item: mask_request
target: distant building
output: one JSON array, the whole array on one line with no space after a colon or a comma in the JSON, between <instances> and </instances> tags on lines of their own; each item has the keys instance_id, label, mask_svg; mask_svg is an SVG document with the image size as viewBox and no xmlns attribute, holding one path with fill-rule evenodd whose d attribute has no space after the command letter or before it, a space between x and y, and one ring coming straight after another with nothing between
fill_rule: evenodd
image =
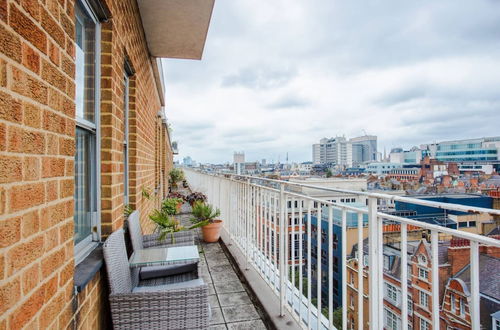
<instances>
[{"instance_id":1,"label":"distant building","mask_svg":"<svg viewBox=\"0 0 500 330\"><path fill-rule=\"evenodd\" d=\"M352 145L352 160L354 165L357 165L363 163L375 161L377 160L377 137L372 135L366 135L364 136L356 137L349 140Z\"/></svg>"},{"instance_id":2,"label":"distant building","mask_svg":"<svg viewBox=\"0 0 500 330\"><path fill-rule=\"evenodd\" d=\"M352 167L352 142L347 141L345 137L338 137L329 139L325 138L321 139L320 143L312 145L313 161L314 164L323 164L330 163L336 166Z\"/></svg>"},{"instance_id":3,"label":"distant building","mask_svg":"<svg viewBox=\"0 0 500 330\"><path fill-rule=\"evenodd\" d=\"M243 169L245 162L245 156L244 152L234 152L233 158L234 172L237 174L242 174Z\"/></svg>"},{"instance_id":4,"label":"distant building","mask_svg":"<svg viewBox=\"0 0 500 330\"><path fill-rule=\"evenodd\" d=\"M183 158L183 165L186 166L190 167L193 166L193 161L191 157L189 156Z\"/></svg>"},{"instance_id":5,"label":"distant building","mask_svg":"<svg viewBox=\"0 0 500 330\"><path fill-rule=\"evenodd\" d=\"M418 147L413 147L412 149L404 151L402 148L393 148L389 155L389 163L410 164L418 164L423 158L427 153L427 151L419 149Z\"/></svg>"},{"instance_id":6,"label":"distant building","mask_svg":"<svg viewBox=\"0 0 500 330\"><path fill-rule=\"evenodd\" d=\"M446 141L437 143L422 145L421 148L429 151L431 157L441 161L450 162L456 162L462 165L479 164L491 164L495 168L497 172L500 170L500 136L495 137L490 137L473 139Z\"/></svg>"},{"instance_id":7,"label":"distant building","mask_svg":"<svg viewBox=\"0 0 500 330\"><path fill-rule=\"evenodd\" d=\"M368 173L378 175L385 175L389 174L392 169L398 168L402 165L398 163L379 162L381 163L375 162L367 163L365 172Z\"/></svg>"},{"instance_id":8,"label":"distant building","mask_svg":"<svg viewBox=\"0 0 500 330\"><path fill-rule=\"evenodd\" d=\"M420 205L407 202L403 202L395 201L395 208L399 215L406 216L410 218L429 223L479 234L484 234L488 232L495 226L493 218L486 213L478 214L473 214L457 211L446 211L442 209L434 207ZM488 196L473 194L445 194L434 196L424 195L411 197L414 198L438 202L464 205L476 207L488 208L492 208L493 202L493 198Z\"/></svg>"}]
</instances>

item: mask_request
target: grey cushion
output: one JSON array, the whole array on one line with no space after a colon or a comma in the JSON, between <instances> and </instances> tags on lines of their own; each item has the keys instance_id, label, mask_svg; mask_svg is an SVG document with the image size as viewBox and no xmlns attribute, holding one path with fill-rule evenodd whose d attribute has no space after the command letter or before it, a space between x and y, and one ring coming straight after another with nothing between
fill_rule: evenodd
<instances>
[{"instance_id":1,"label":"grey cushion","mask_svg":"<svg viewBox=\"0 0 500 330\"><path fill-rule=\"evenodd\" d=\"M145 280L155 278L168 276L181 274L189 272L196 271L197 269L197 263L193 261L193 263L172 265L162 266L152 266L142 267L140 270L140 279Z\"/></svg>"},{"instance_id":2,"label":"grey cushion","mask_svg":"<svg viewBox=\"0 0 500 330\"><path fill-rule=\"evenodd\" d=\"M190 288L201 286L205 284L203 280L199 278L200 279L196 279L188 281L174 283L155 286L143 286L135 287L132 292L136 293L147 292L169 291L170 290Z\"/></svg>"}]
</instances>

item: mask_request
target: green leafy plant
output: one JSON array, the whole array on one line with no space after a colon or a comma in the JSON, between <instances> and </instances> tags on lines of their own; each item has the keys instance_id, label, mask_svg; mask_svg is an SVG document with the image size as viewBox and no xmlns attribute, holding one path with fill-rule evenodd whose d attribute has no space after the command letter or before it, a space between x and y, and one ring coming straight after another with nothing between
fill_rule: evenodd
<instances>
[{"instance_id":1,"label":"green leafy plant","mask_svg":"<svg viewBox=\"0 0 500 330\"><path fill-rule=\"evenodd\" d=\"M190 229L204 226L214 222L214 221L220 214L220 209L212 207L212 205L203 203L203 202L198 201L194 203L192 209L192 213L193 217L190 219L193 224Z\"/></svg>"},{"instance_id":2,"label":"green leafy plant","mask_svg":"<svg viewBox=\"0 0 500 330\"><path fill-rule=\"evenodd\" d=\"M178 206L179 204L184 202L184 200L180 198L168 198L163 201L162 206L162 211L171 216L178 214Z\"/></svg>"},{"instance_id":3,"label":"green leafy plant","mask_svg":"<svg viewBox=\"0 0 500 330\"><path fill-rule=\"evenodd\" d=\"M185 229L174 217L161 210L155 210L148 216L156 225L155 231L159 233L159 240L164 240L169 234L171 237L171 242L175 244L175 238L174 233L181 231Z\"/></svg>"},{"instance_id":4,"label":"green leafy plant","mask_svg":"<svg viewBox=\"0 0 500 330\"><path fill-rule=\"evenodd\" d=\"M172 192L168 194L168 198L176 198L184 200L182 201L187 201L186 196L179 192Z\"/></svg>"},{"instance_id":5,"label":"green leafy plant","mask_svg":"<svg viewBox=\"0 0 500 330\"><path fill-rule=\"evenodd\" d=\"M193 192L186 197L186 201L193 205L197 202L202 202L202 203L206 202L207 198L203 193L199 192Z\"/></svg>"},{"instance_id":6,"label":"green leafy plant","mask_svg":"<svg viewBox=\"0 0 500 330\"><path fill-rule=\"evenodd\" d=\"M133 207L129 204L126 204L124 207L124 214L125 218L128 218L134 211Z\"/></svg>"},{"instance_id":7,"label":"green leafy plant","mask_svg":"<svg viewBox=\"0 0 500 330\"><path fill-rule=\"evenodd\" d=\"M173 168L169 173L169 180L170 182L173 187L177 187L177 182L184 180L184 173L181 169L177 168Z\"/></svg>"},{"instance_id":8,"label":"green leafy plant","mask_svg":"<svg viewBox=\"0 0 500 330\"><path fill-rule=\"evenodd\" d=\"M142 196L147 199L150 200L152 198L151 194L152 194L150 190L148 188L142 187L141 190Z\"/></svg>"}]
</instances>

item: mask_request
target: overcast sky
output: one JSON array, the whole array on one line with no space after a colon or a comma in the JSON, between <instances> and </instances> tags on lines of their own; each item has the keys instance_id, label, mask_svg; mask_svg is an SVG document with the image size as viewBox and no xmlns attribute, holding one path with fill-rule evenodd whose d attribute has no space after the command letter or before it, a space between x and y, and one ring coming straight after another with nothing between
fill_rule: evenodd
<instances>
[{"instance_id":1,"label":"overcast sky","mask_svg":"<svg viewBox=\"0 0 500 330\"><path fill-rule=\"evenodd\" d=\"M321 138L342 135L353 137L367 133L379 136L379 151L398 146L406 148L435 141L500 135L500 0L385 1L255 0L216 0L202 61L165 60L166 96L166 114L173 127L173 139L179 141L180 159L188 155L200 162L220 163L232 160L233 151L245 151L247 161L265 159L283 162L288 151L290 161L311 161L311 145Z\"/></svg>"}]
</instances>

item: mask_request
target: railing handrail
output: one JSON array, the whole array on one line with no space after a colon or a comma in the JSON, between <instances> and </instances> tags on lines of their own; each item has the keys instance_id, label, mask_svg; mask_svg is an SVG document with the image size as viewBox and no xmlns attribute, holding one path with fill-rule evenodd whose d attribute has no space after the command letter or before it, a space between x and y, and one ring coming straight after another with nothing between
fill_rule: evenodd
<instances>
[{"instance_id":1,"label":"railing handrail","mask_svg":"<svg viewBox=\"0 0 500 330\"><path fill-rule=\"evenodd\" d=\"M400 196L380 193L373 193L346 189L323 187L310 184L306 184L281 180L245 175L241 175L229 173L213 173L198 171L193 169L189 169L203 174L217 176L226 176L237 177L254 180L261 180L281 184L291 185L301 187L321 190L334 192L338 192L363 196L372 197L393 201L397 201L410 203L425 206L433 207L441 209L457 211L469 213L486 213L490 215L500 215L500 210L471 206L449 203L432 201L404 196Z\"/></svg>"}]
</instances>

